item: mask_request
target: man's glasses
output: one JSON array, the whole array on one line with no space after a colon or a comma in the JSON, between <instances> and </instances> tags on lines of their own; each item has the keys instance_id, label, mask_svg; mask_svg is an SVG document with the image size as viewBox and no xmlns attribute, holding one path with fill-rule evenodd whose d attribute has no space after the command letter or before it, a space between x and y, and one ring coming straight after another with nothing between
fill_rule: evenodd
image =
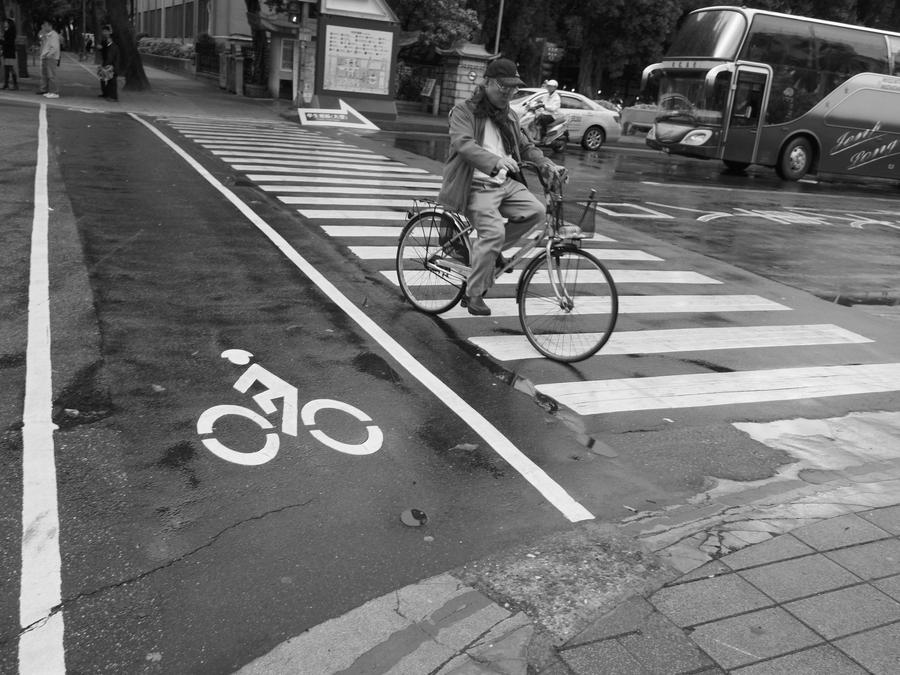
<instances>
[{"instance_id":1,"label":"man's glasses","mask_svg":"<svg viewBox=\"0 0 900 675\"><path fill-rule=\"evenodd\" d=\"M501 85L498 80L492 80L495 87L502 92L506 94L512 94L518 89L518 85L505 86Z\"/></svg>"}]
</instances>

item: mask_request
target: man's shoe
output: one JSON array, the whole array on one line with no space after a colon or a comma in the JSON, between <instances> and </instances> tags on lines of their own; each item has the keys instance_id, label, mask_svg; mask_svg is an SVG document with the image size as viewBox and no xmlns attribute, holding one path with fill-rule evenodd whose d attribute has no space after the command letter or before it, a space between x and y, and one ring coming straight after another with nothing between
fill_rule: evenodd
<instances>
[{"instance_id":1,"label":"man's shoe","mask_svg":"<svg viewBox=\"0 0 900 675\"><path fill-rule=\"evenodd\" d=\"M502 254L498 254L495 265L495 269L499 271L509 263L509 259L505 258ZM506 273L510 273L514 270L511 268L505 270Z\"/></svg>"},{"instance_id":2,"label":"man's shoe","mask_svg":"<svg viewBox=\"0 0 900 675\"><path fill-rule=\"evenodd\" d=\"M470 314L478 316L487 316L491 315L491 309L487 306L482 297L467 296L466 301L467 310Z\"/></svg>"},{"instance_id":3,"label":"man's shoe","mask_svg":"<svg viewBox=\"0 0 900 675\"><path fill-rule=\"evenodd\" d=\"M34 92L37 95L43 95L47 93L46 91L38 90Z\"/></svg>"},{"instance_id":4,"label":"man's shoe","mask_svg":"<svg viewBox=\"0 0 900 675\"><path fill-rule=\"evenodd\" d=\"M45 94L44 93L44 97L50 99L55 99L59 98L59 94L49 92Z\"/></svg>"}]
</instances>

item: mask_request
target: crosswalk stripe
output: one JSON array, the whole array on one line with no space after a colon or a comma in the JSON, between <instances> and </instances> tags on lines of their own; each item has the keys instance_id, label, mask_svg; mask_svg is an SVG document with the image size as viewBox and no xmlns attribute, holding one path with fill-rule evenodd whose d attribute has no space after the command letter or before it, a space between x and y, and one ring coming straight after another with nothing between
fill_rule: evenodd
<instances>
[{"instance_id":1,"label":"crosswalk stripe","mask_svg":"<svg viewBox=\"0 0 900 675\"><path fill-rule=\"evenodd\" d=\"M790 307L753 295L619 295L619 314L715 313L732 312L751 312L790 311ZM485 299L492 312L493 318L518 317L518 305L515 298L489 298ZM606 314L609 310L609 301L605 298L582 298L575 301L583 313L596 312ZM458 305L439 316L446 320L475 319L466 309Z\"/></svg>"},{"instance_id":2,"label":"crosswalk stripe","mask_svg":"<svg viewBox=\"0 0 900 675\"><path fill-rule=\"evenodd\" d=\"M239 155L231 154L220 156L222 160L230 163L243 162L258 163L262 164L266 163L279 166L330 167L338 170L345 167L369 171L380 171L393 166L405 166L379 160L371 160L352 157L331 157L320 159L310 159L305 155L297 155L293 157L275 156L271 154L255 156L252 152Z\"/></svg>"},{"instance_id":3,"label":"crosswalk stripe","mask_svg":"<svg viewBox=\"0 0 900 675\"><path fill-rule=\"evenodd\" d=\"M257 184L262 191L286 194L299 194L308 193L313 194L356 195L373 193L374 186L361 186L357 187L357 183L353 181L352 186L338 186L304 185L296 186ZM383 195L411 196L422 198L433 198L436 194L434 185L426 185L419 188L402 183L398 187L379 186L377 190L378 194Z\"/></svg>"},{"instance_id":4,"label":"crosswalk stripe","mask_svg":"<svg viewBox=\"0 0 900 675\"><path fill-rule=\"evenodd\" d=\"M589 252L602 260L639 261L662 261L661 258L639 250L625 249L605 249L584 247ZM360 258L365 260L396 259L397 250L396 246L349 246L350 250ZM508 257L516 255L520 249L516 246L505 250L503 254ZM411 249L407 249L405 258L411 258L420 254ZM538 254L541 249L535 249L525 257L530 258Z\"/></svg>"},{"instance_id":5,"label":"crosswalk stripe","mask_svg":"<svg viewBox=\"0 0 900 675\"><path fill-rule=\"evenodd\" d=\"M631 283L636 284L722 284L722 282L696 272L688 271L610 269L615 284ZM587 284L604 282L605 278L597 271L585 271L579 274L579 282ZM503 274L495 281L495 285L513 285L518 283L518 274ZM549 285L549 277L546 271L538 271L534 277L536 283ZM398 285L396 271L380 271L385 276ZM407 274L417 274L411 271Z\"/></svg>"},{"instance_id":6,"label":"crosswalk stripe","mask_svg":"<svg viewBox=\"0 0 900 675\"><path fill-rule=\"evenodd\" d=\"M427 175L418 175L400 180L389 180L375 177L370 173L360 173L351 177L353 185L367 185L376 187L387 186L426 188L436 189L440 186L438 182L429 182L433 179L440 182L440 178ZM273 182L290 183L294 182L301 183L330 184L344 181L334 177L308 176L293 174L248 174L247 179L258 183Z\"/></svg>"},{"instance_id":7,"label":"crosswalk stripe","mask_svg":"<svg viewBox=\"0 0 900 675\"><path fill-rule=\"evenodd\" d=\"M376 177L385 173L420 174L427 173L422 169L418 169L398 164L392 165L377 166L365 164L346 164L324 163L312 161L305 162L293 160L287 161L260 161L237 158L220 158L224 161L231 163L236 171L289 171L297 175L310 174L335 174L335 180L341 181L354 176L354 172L365 172L364 175ZM373 172L373 168L378 168L377 172Z\"/></svg>"},{"instance_id":8,"label":"crosswalk stripe","mask_svg":"<svg viewBox=\"0 0 900 675\"><path fill-rule=\"evenodd\" d=\"M684 352L741 349L865 343L871 340L831 324L809 325L718 327L650 330L642 331L616 331L597 356ZM492 357L500 361L517 360L543 357L531 346L525 335L473 336L470 341Z\"/></svg>"},{"instance_id":9,"label":"crosswalk stripe","mask_svg":"<svg viewBox=\"0 0 900 675\"><path fill-rule=\"evenodd\" d=\"M339 199L340 206L351 207L391 207L408 208L413 206L413 200L409 198L401 199L377 199L369 197L365 198L357 198L343 197ZM335 197L320 197L300 196L278 195L278 199L286 204L301 206L314 206L333 205L337 202Z\"/></svg>"},{"instance_id":10,"label":"crosswalk stripe","mask_svg":"<svg viewBox=\"0 0 900 675\"><path fill-rule=\"evenodd\" d=\"M290 148L273 149L255 148L251 151L233 147L223 146L203 146L213 154L217 156L238 156L242 158L251 158L296 159L305 160L309 159L309 152ZM316 151L315 156L319 160L325 159L339 161L370 162L374 163L379 162L390 161L389 157L382 155L354 153L338 150L322 149Z\"/></svg>"},{"instance_id":11,"label":"crosswalk stripe","mask_svg":"<svg viewBox=\"0 0 900 675\"><path fill-rule=\"evenodd\" d=\"M297 211L305 217L311 219L319 219L323 220L330 219L353 220L376 220L386 222L397 222L396 232L399 237L401 226L405 223L408 217L406 211L382 211L337 209L333 210L302 209ZM326 231L330 228L324 227Z\"/></svg>"},{"instance_id":12,"label":"crosswalk stripe","mask_svg":"<svg viewBox=\"0 0 900 675\"><path fill-rule=\"evenodd\" d=\"M335 226L325 225L322 226L323 231L330 237L361 237L370 238L374 237L399 239L402 227L406 220L406 214L397 211L395 220L397 224L394 226L357 226L339 225Z\"/></svg>"},{"instance_id":13,"label":"crosswalk stripe","mask_svg":"<svg viewBox=\"0 0 900 675\"><path fill-rule=\"evenodd\" d=\"M581 415L588 415L657 409L684 408L767 402L900 391L900 363L874 364L806 367L720 373L709 373L545 384L537 385L536 390Z\"/></svg>"}]
</instances>

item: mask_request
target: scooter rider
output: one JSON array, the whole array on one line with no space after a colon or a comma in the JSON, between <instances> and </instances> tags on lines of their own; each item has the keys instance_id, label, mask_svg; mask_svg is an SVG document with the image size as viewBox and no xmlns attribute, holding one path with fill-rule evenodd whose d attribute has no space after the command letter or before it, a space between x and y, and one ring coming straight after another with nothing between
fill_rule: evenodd
<instances>
[{"instance_id":1,"label":"scooter rider","mask_svg":"<svg viewBox=\"0 0 900 675\"><path fill-rule=\"evenodd\" d=\"M561 105L561 99L559 94L557 93L558 83L554 78L543 83L543 87L549 92L543 102L543 112L537 119L541 134L538 142L543 142L546 137L548 127L553 123L555 116L559 112Z\"/></svg>"}]
</instances>

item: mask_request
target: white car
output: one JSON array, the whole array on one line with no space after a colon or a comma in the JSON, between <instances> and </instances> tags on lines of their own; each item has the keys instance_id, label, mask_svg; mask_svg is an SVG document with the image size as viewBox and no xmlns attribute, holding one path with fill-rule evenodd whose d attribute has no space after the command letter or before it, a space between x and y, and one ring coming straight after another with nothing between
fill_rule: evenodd
<instances>
[{"instance_id":1,"label":"white car","mask_svg":"<svg viewBox=\"0 0 900 675\"><path fill-rule=\"evenodd\" d=\"M561 100L560 115L566 115L569 119L569 132L570 142L578 142L585 150L598 150L605 142L618 140L622 132L620 114L608 109L580 94L558 90ZM527 105L535 101L546 97L547 91L542 88L520 88L510 103L511 108L521 117Z\"/></svg>"}]
</instances>

